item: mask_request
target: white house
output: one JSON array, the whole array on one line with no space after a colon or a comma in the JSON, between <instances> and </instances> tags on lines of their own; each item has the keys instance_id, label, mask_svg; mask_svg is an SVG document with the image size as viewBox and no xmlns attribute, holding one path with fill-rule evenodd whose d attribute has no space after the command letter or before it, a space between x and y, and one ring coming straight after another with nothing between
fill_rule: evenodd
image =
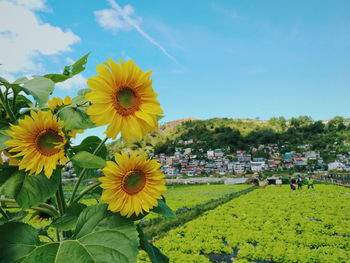
<instances>
[{"instance_id":1,"label":"white house","mask_svg":"<svg viewBox=\"0 0 350 263\"><path fill-rule=\"evenodd\" d=\"M237 162L233 164L233 169L235 173L244 173L245 171L245 164L243 163Z\"/></svg>"},{"instance_id":2,"label":"white house","mask_svg":"<svg viewBox=\"0 0 350 263\"><path fill-rule=\"evenodd\" d=\"M343 170L345 168L345 164L344 164L340 162L334 161L336 162L329 163L328 166L328 170Z\"/></svg>"},{"instance_id":3,"label":"white house","mask_svg":"<svg viewBox=\"0 0 350 263\"><path fill-rule=\"evenodd\" d=\"M214 151L212 150L208 150L207 153L207 157L209 158L213 158L214 156Z\"/></svg>"},{"instance_id":4,"label":"white house","mask_svg":"<svg viewBox=\"0 0 350 263\"><path fill-rule=\"evenodd\" d=\"M250 162L251 166L251 170L254 172L258 172L264 169L265 169L265 162L254 162L252 161Z\"/></svg>"}]
</instances>

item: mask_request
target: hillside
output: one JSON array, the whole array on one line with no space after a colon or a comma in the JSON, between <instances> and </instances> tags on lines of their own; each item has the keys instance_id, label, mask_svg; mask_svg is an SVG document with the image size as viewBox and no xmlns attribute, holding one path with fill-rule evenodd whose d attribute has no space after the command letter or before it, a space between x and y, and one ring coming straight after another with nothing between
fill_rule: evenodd
<instances>
[{"instance_id":1,"label":"hillside","mask_svg":"<svg viewBox=\"0 0 350 263\"><path fill-rule=\"evenodd\" d=\"M169 122L162 125L157 133L150 134L139 141L132 144L126 144L118 140L109 144L108 148L110 153L124 149L140 150L147 153L153 152L158 153L174 153L176 147L188 147L186 141L191 140L191 148L198 153L206 149L224 148L232 152L239 150L248 150L252 147L258 146L262 144L274 144L283 145L283 151L297 150L298 146L306 144L310 145L310 149L328 152L333 151L342 152L346 152L350 150L350 129L348 120L341 117L337 117L328 121L315 121L306 116L302 116L288 120L282 117L267 120L241 119L218 118L203 120L190 119L190 118Z\"/></svg>"}]
</instances>

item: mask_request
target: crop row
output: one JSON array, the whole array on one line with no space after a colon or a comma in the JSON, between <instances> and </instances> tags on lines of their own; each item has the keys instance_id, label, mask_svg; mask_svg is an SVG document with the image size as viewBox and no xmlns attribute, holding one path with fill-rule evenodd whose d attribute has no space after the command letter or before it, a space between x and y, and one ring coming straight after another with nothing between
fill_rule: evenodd
<instances>
[{"instance_id":1,"label":"crop row","mask_svg":"<svg viewBox=\"0 0 350 263\"><path fill-rule=\"evenodd\" d=\"M263 261L272 262L349 262L350 256L350 189L331 185L317 185L315 190L291 191L286 185L281 188L271 187L256 190L246 195L236 198L221 206L208 212L203 216L169 232L167 236L155 242L162 251L170 257L170 262L210 262L209 258L218 260L216 261L231 259L235 262ZM139 258L139 262L149 261L145 255L141 254Z\"/></svg>"}]
</instances>

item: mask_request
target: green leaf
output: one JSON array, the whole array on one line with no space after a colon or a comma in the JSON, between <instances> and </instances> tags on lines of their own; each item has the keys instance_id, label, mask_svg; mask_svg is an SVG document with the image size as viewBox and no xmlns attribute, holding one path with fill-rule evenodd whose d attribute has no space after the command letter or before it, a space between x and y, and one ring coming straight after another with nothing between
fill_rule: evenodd
<instances>
[{"instance_id":1,"label":"green leaf","mask_svg":"<svg viewBox=\"0 0 350 263\"><path fill-rule=\"evenodd\" d=\"M86 129L95 127L95 126L89 119L89 117L85 112L78 108L74 107L66 107L60 111L59 116L64 122L64 127L69 130L80 129Z\"/></svg>"},{"instance_id":2,"label":"green leaf","mask_svg":"<svg viewBox=\"0 0 350 263\"><path fill-rule=\"evenodd\" d=\"M26 211L11 212L7 211L6 213L9 218L9 220L7 220L3 217L0 218L0 225L2 225L8 222L14 222L22 220L23 218L27 216L28 212Z\"/></svg>"},{"instance_id":3,"label":"green leaf","mask_svg":"<svg viewBox=\"0 0 350 263\"><path fill-rule=\"evenodd\" d=\"M155 212L164 216L168 218L176 218L176 214L174 213L170 207L168 207L164 201L159 199L158 202L158 206L153 209L152 212Z\"/></svg>"},{"instance_id":4,"label":"green leaf","mask_svg":"<svg viewBox=\"0 0 350 263\"><path fill-rule=\"evenodd\" d=\"M164 115L156 115L157 121L158 121L164 118L166 116Z\"/></svg>"},{"instance_id":5,"label":"green leaf","mask_svg":"<svg viewBox=\"0 0 350 263\"><path fill-rule=\"evenodd\" d=\"M31 226L27 224L16 222L11 222L0 226L0 262L22 262L29 253L37 247L40 243L37 231Z\"/></svg>"},{"instance_id":6,"label":"green leaf","mask_svg":"<svg viewBox=\"0 0 350 263\"><path fill-rule=\"evenodd\" d=\"M64 215L54 220L50 225L61 231L65 231L74 229L77 221L80 214L87 206L83 204L79 203L76 203L68 207Z\"/></svg>"},{"instance_id":7,"label":"green leaf","mask_svg":"<svg viewBox=\"0 0 350 263\"><path fill-rule=\"evenodd\" d=\"M9 166L8 164L4 164L0 166L0 186L10 178L8 177L10 177L17 172L18 172L18 167L14 166Z\"/></svg>"},{"instance_id":8,"label":"green leaf","mask_svg":"<svg viewBox=\"0 0 350 263\"><path fill-rule=\"evenodd\" d=\"M36 76L36 77L23 83L23 89L28 95L32 95L37 102L38 102L40 106L42 106L47 103L49 97L52 92L53 92L54 88L54 83L53 81L49 79L44 77Z\"/></svg>"},{"instance_id":9,"label":"green leaf","mask_svg":"<svg viewBox=\"0 0 350 263\"><path fill-rule=\"evenodd\" d=\"M39 239L38 235L32 227L28 225L16 223L17 225L6 224L0 227L0 262L33 263L65 263L69 262L80 263L108 262L129 263L135 263L138 252L138 237L135 225L125 218L116 213L108 212L106 203L86 208L79 217L75 233L71 239L53 243L39 243Z\"/></svg>"},{"instance_id":10,"label":"green leaf","mask_svg":"<svg viewBox=\"0 0 350 263\"><path fill-rule=\"evenodd\" d=\"M73 103L78 104L82 104L88 101L85 99L85 95L90 92L92 91L89 89L81 89L78 91L78 95L72 99Z\"/></svg>"},{"instance_id":11,"label":"green leaf","mask_svg":"<svg viewBox=\"0 0 350 263\"><path fill-rule=\"evenodd\" d=\"M93 153L94 151L101 142L102 141L99 137L95 136L89 136L82 141L80 145L72 147L75 152L83 151L87 151L88 152ZM107 156L107 149L105 145L103 145L100 149L96 155L97 155L105 159Z\"/></svg>"},{"instance_id":12,"label":"green leaf","mask_svg":"<svg viewBox=\"0 0 350 263\"><path fill-rule=\"evenodd\" d=\"M70 78L71 77L66 75L60 74L46 74L48 75L44 75L44 77L49 79L53 81L55 83L62 82Z\"/></svg>"},{"instance_id":13,"label":"green leaf","mask_svg":"<svg viewBox=\"0 0 350 263\"><path fill-rule=\"evenodd\" d=\"M21 171L18 171L7 179L4 183L0 188L0 193L10 198L14 198L21 208L26 209L44 202L55 193L59 185L60 179L60 169L56 169L49 180L45 175L41 173L37 176L33 175L29 176L25 173Z\"/></svg>"},{"instance_id":14,"label":"green leaf","mask_svg":"<svg viewBox=\"0 0 350 263\"><path fill-rule=\"evenodd\" d=\"M87 59L90 53L88 53L73 64L73 65L65 67L62 74L48 74L43 77L51 79L54 83L62 82L80 73L84 70L85 70L85 66L87 62Z\"/></svg>"},{"instance_id":15,"label":"green leaf","mask_svg":"<svg viewBox=\"0 0 350 263\"><path fill-rule=\"evenodd\" d=\"M87 62L88 57L90 54L90 52L88 53L77 61L71 66L71 75L73 76L80 73L85 70L85 66Z\"/></svg>"},{"instance_id":16,"label":"green leaf","mask_svg":"<svg viewBox=\"0 0 350 263\"><path fill-rule=\"evenodd\" d=\"M5 130L0 130L0 150L3 150L8 148L9 147L5 145L4 142L13 138L9 136Z\"/></svg>"},{"instance_id":17,"label":"green leaf","mask_svg":"<svg viewBox=\"0 0 350 263\"><path fill-rule=\"evenodd\" d=\"M140 227L137 227L138 232L139 234L140 244L140 248L147 252L148 255L152 263L169 263L169 258L162 253L159 249L149 242L147 238Z\"/></svg>"},{"instance_id":18,"label":"green leaf","mask_svg":"<svg viewBox=\"0 0 350 263\"><path fill-rule=\"evenodd\" d=\"M33 106L33 104L29 99L22 95L18 95L16 96L15 107L16 109L15 114L22 108L28 108ZM12 106L13 100L13 98L10 98L9 101L9 102Z\"/></svg>"},{"instance_id":19,"label":"green leaf","mask_svg":"<svg viewBox=\"0 0 350 263\"><path fill-rule=\"evenodd\" d=\"M106 164L105 160L95 155L85 151L80 151L82 152L79 152L72 157L71 160L74 166L76 165L76 166L84 168L88 168L95 169L103 168L107 165Z\"/></svg>"},{"instance_id":20,"label":"green leaf","mask_svg":"<svg viewBox=\"0 0 350 263\"><path fill-rule=\"evenodd\" d=\"M5 78L1 77L0 78L0 84L3 85L9 83Z\"/></svg>"},{"instance_id":21,"label":"green leaf","mask_svg":"<svg viewBox=\"0 0 350 263\"><path fill-rule=\"evenodd\" d=\"M13 90L15 94L17 94L24 89L18 84L22 84L26 81L27 81L29 80L25 77L23 77L19 79L12 83L5 83L3 84L7 87L5 88L11 89Z\"/></svg>"}]
</instances>

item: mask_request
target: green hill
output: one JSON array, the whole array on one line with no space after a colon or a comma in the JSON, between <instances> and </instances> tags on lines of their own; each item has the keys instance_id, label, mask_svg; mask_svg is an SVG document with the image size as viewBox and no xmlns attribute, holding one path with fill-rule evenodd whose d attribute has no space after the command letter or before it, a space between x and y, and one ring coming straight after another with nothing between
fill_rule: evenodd
<instances>
[{"instance_id":1,"label":"green hill","mask_svg":"<svg viewBox=\"0 0 350 263\"><path fill-rule=\"evenodd\" d=\"M176 147L186 148L191 147L194 152L199 154L204 151L211 149L222 148L230 152L234 152L237 150L248 150L252 147L256 147L260 145L275 144L281 146L281 151L284 152L294 150L298 151L301 145L310 145L310 150L317 150L325 153L326 155L335 151L339 153L350 151L350 133L349 120L341 117L336 117L328 121L315 121L306 116L286 120L282 117L265 120L242 119L217 118L206 120L184 119L166 123L162 125L157 133L150 134L139 141L132 144L126 144L119 140L111 143L108 147L110 153L127 149L139 150L147 153L151 152L173 154ZM189 140L194 140L191 144L185 144Z\"/></svg>"}]
</instances>

